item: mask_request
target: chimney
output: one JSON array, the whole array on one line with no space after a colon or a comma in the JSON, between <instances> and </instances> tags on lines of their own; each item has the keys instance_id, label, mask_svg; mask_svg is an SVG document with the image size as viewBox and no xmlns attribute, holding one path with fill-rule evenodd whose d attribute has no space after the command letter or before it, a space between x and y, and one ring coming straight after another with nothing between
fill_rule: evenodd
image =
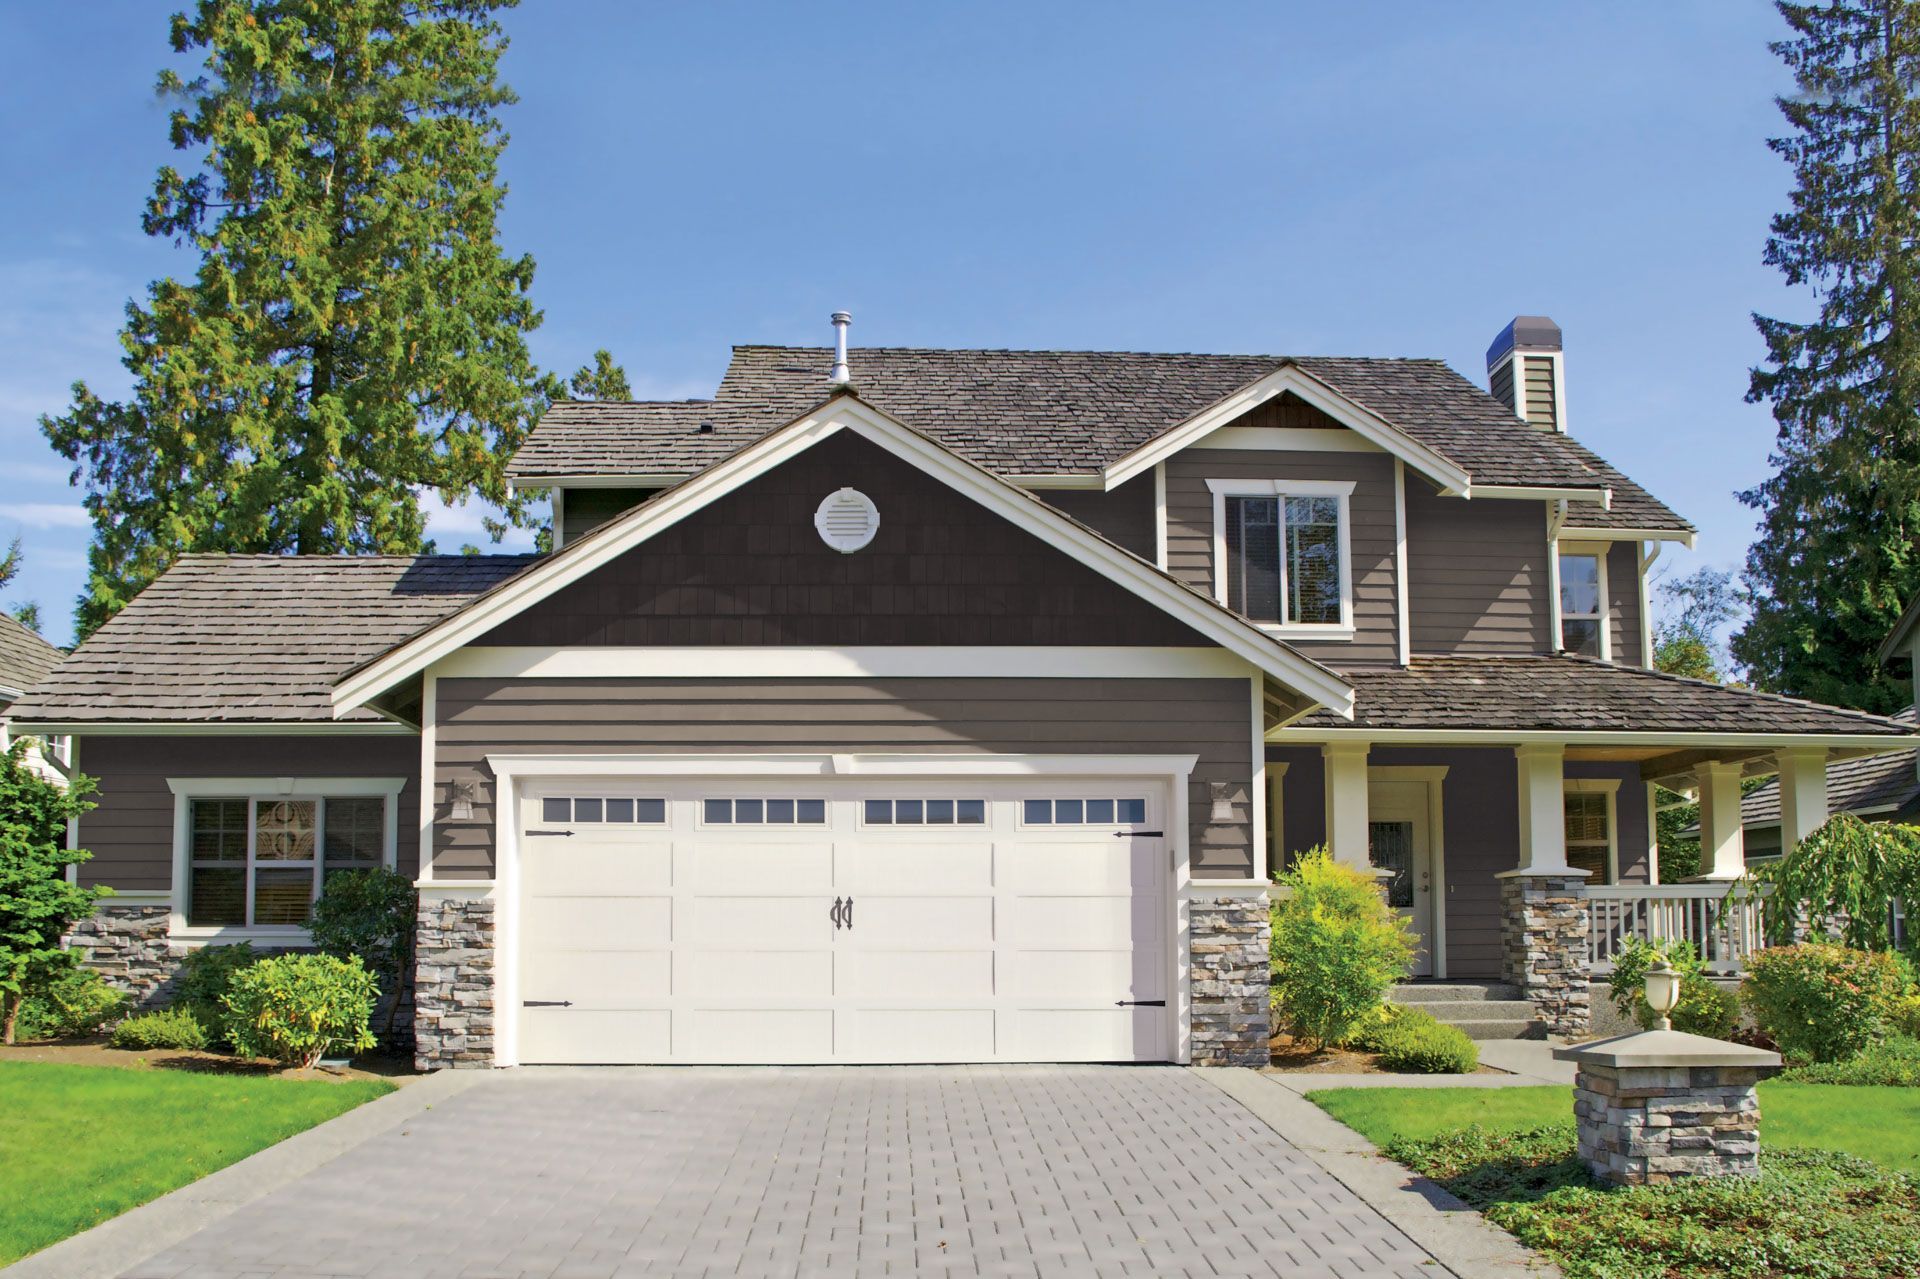
<instances>
[{"instance_id":1,"label":"chimney","mask_svg":"<svg viewBox=\"0 0 1920 1279\"><path fill-rule=\"evenodd\" d=\"M835 360L829 376L830 384L842 387L850 385L851 381L847 355L848 330L851 320L850 314L844 311L835 311L830 318L836 332L836 343Z\"/></svg>"},{"instance_id":2,"label":"chimney","mask_svg":"<svg viewBox=\"0 0 1920 1279\"><path fill-rule=\"evenodd\" d=\"M1567 429L1564 380L1564 363L1561 329L1546 316L1517 316L1501 331L1486 352L1490 393L1530 424L1564 433Z\"/></svg>"}]
</instances>

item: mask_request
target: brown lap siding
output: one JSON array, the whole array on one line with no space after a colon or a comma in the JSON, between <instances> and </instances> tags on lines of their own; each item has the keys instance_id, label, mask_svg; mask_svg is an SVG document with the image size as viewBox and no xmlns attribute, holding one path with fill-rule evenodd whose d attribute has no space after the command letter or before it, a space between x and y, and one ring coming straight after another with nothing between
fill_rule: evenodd
<instances>
[{"instance_id":1,"label":"brown lap siding","mask_svg":"<svg viewBox=\"0 0 1920 1279\"><path fill-rule=\"evenodd\" d=\"M1245 817L1251 769L1251 707L1248 681L1239 679L994 679L916 678L853 680L462 679L437 681L436 739L438 796L434 860L435 878L486 878L493 873L494 782L484 760L488 755L617 752L665 754L839 751L1070 754L1196 754L1189 797L1193 874L1197 877L1239 877L1251 872L1251 853ZM1211 782L1227 782L1241 822L1232 826L1209 826ZM475 783L473 820L452 821L445 805L448 784L461 779Z\"/></svg>"},{"instance_id":2,"label":"brown lap siding","mask_svg":"<svg viewBox=\"0 0 1920 1279\"><path fill-rule=\"evenodd\" d=\"M136 891L168 891L171 885L175 801L169 778L219 777L256 778L269 783L276 778L407 777L399 802L397 850L398 871L411 877L417 872L420 747L417 736L234 736L88 736L80 740L79 771L98 780L97 806L80 819L80 844L94 856L80 867L80 883Z\"/></svg>"}]
</instances>

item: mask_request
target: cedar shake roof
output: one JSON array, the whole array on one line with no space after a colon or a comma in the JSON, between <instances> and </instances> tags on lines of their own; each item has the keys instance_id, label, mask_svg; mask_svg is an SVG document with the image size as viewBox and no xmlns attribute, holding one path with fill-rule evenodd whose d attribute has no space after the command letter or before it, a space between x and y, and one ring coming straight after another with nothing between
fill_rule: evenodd
<instances>
[{"instance_id":1,"label":"cedar shake roof","mask_svg":"<svg viewBox=\"0 0 1920 1279\"><path fill-rule=\"evenodd\" d=\"M1838 761L1827 767L1827 791L1829 811L1834 813L1867 810L1908 810L1920 796L1920 782L1913 753L1904 752ZM1777 776L1742 797L1742 822L1748 826L1773 826L1781 821L1779 784ZM1911 727L1916 724L1916 713L1910 707L1891 717L1894 721Z\"/></svg>"},{"instance_id":2,"label":"cedar shake roof","mask_svg":"<svg viewBox=\"0 0 1920 1279\"><path fill-rule=\"evenodd\" d=\"M450 613L536 561L537 556L241 556L194 554L184 556L9 709L15 720L44 723L334 721L330 692L337 677ZM365 722L380 718L364 709L343 718Z\"/></svg>"},{"instance_id":3,"label":"cedar shake roof","mask_svg":"<svg viewBox=\"0 0 1920 1279\"><path fill-rule=\"evenodd\" d=\"M1875 715L1570 655L1544 656L1414 656L1409 668L1348 668L1341 673L1356 690L1355 714L1351 722L1318 710L1299 721L1302 727L1348 730L1462 730L1596 732L1816 734L1902 738L1913 734L1913 726Z\"/></svg>"},{"instance_id":4,"label":"cedar shake roof","mask_svg":"<svg viewBox=\"0 0 1920 1279\"><path fill-rule=\"evenodd\" d=\"M1095 352L861 348L849 354L859 396L970 460L1002 475L1089 474L1100 471L1233 392L1291 363L1468 471L1477 485L1613 488L1612 508L1578 507L1568 519L1574 526L1686 531L1689 524L1574 439L1521 421L1505 406L1439 360ZM683 474L702 469L770 430L814 408L835 390L826 381L833 354L825 348L738 346L714 400L659 403L562 402L551 407L507 468L510 479L530 485L553 476Z\"/></svg>"},{"instance_id":5,"label":"cedar shake roof","mask_svg":"<svg viewBox=\"0 0 1920 1279\"><path fill-rule=\"evenodd\" d=\"M35 685L60 663L65 656L64 652L27 627L10 617L0 615L0 689L23 691ZM8 694L0 694L3 700Z\"/></svg>"}]
</instances>

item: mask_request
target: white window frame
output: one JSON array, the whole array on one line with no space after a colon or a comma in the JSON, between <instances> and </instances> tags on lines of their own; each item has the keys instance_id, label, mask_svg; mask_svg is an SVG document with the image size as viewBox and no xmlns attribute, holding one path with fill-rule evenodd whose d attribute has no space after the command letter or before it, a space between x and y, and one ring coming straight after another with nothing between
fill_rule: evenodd
<instances>
[{"instance_id":1,"label":"white window frame","mask_svg":"<svg viewBox=\"0 0 1920 1279\"><path fill-rule=\"evenodd\" d=\"M1229 497L1336 497L1338 504L1338 561L1340 577L1340 619L1338 623L1254 622L1261 630L1276 637L1325 640L1351 640L1354 635L1353 595L1351 497L1357 483L1352 481L1285 479L1208 479L1213 501L1213 575L1215 600L1226 606L1228 598L1228 560L1226 530L1226 504ZM1283 540L1281 597L1284 608L1286 601L1285 552ZM1284 507L1281 514L1282 538L1286 537Z\"/></svg>"},{"instance_id":2,"label":"white window frame","mask_svg":"<svg viewBox=\"0 0 1920 1279\"><path fill-rule=\"evenodd\" d=\"M255 855L253 826L256 802L295 798L384 798L382 864L388 869L396 869L400 794L406 783L406 778L353 778L191 777L166 780L175 798L172 869L170 936L175 940L222 943L256 940L295 944L311 943L311 933L305 926L241 925L188 926L192 854L192 803L197 799L245 800L248 804L247 913L251 918ZM315 877L324 865L324 819L316 812Z\"/></svg>"},{"instance_id":3,"label":"white window frame","mask_svg":"<svg viewBox=\"0 0 1920 1279\"><path fill-rule=\"evenodd\" d=\"M1568 651L1564 643L1563 624L1567 617L1562 609L1559 562L1563 555L1590 555L1596 559L1598 592L1599 660L1614 661L1612 638L1613 615L1608 574L1608 545L1604 543L1556 540L1553 544L1553 572L1551 599L1553 619L1552 643L1555 652ZM1572 620L1585 620L1580 615Z\"/></svg>"},{"instance_id":4,"label":"white window frame","mask_svg":"<svg viewBox=\"0 0 1920 1279\"><path fill-rule=\"evenodd\" d=\"M1563 827L1565 822L1564 797L1575 794L1603 794L1606 800L1607 842L1607 884L1616 885L1620 883L1619 850L1618 793L1621 782L1618 778L1564 778L1563 783Z\"/></svg>"}]
</instances>

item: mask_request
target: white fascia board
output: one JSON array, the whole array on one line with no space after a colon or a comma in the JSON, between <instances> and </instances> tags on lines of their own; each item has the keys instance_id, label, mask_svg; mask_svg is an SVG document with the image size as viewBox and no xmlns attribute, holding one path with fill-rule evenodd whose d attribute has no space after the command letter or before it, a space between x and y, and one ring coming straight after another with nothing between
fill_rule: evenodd
<instances>
[{"instance_id":1,"label":"white fascia board","mask_svg":"<svg viewBox=\"0 0 1920 1279\"><path fill-rule=\"evenodd\" d=\"M1565 523L1558 531L1558 536L1565 540L1596 541L1658 541L1678 543L1686 549L1694 549L1695 533L1689 530L1617 528L1587 528Z\"/></svg>"},{"instance_id":2,"label":"white fascia board","mask_svg":"<svg viewBox=\"0 0 1920 1279\"><path fill-rule=\"evenodd\" d=\"M943 776L1159 776L1188 777L1197 764L1197 755L1102 755L903 753L812 753L768 754L584 754L488 755L485 762L496 777L715 776Z\"/></svg>"},{"instance_id":3,"label":"white fascia board","mask_svg":"<svg viewBox=\"0 0 1920 1279\"><path fill-rule=\"evenodd\" d=\"M673 473L593 474L522 477L509 483L509 491L517 492L533 489L565 488L608 489L639 487L655 488L672 486L690 477L688 472Z\"/></svg>"},{"instance_id":4,"label":"white fascia board","mask_svg":"<svg viewBox=\"0 0 1920 1279\"><path fill-rule=\"evenodd\" d=\"M1637 732L1626 730L1555 731L1549 730L1456 729L1381 729L1281 728L1269 732L1267 740L1274 744L1343 742L1357 744L1401 745L1410 744L1508 746L1540 744L1575 746L1640 746L1666 748L1719 748L1738 749L1803 747L1850 751L1857 756L1912 751L1920 741L1920 734L1905 735L1677 732Z\"/></svg>"},{"instance_id":5,"label":"white fascia board","mask_svg":"<svg viewBox=\"0 0 1920 1279\"><path fill-rule=\"evenodd\" d=\"M443 660L502 621L599 568L726 494L840 431L850 430L910 463L1017 526L1088 565L1267 674L1348 718L1352 713L1354 689L1332 671L1267 636L1220 605L1053 510L1040 499L937 444L856 398L843 395L746 447L730 458L591 532L538 567L515 578L337 683L332 697L336 715L364 704L384 689Z\"/></svg>"},{"instance_id":6,"label":"white fascia board","mask_svg":"<svg viewBox=\"0 0 1920 1279\"><path fill-rule=\"evenodd\" d=\"M1611 510L1612 489L1608 487L1561 487L1539 486L1487 485L1474 484L1461 495L1469 499L1478 498L1524 500L1556 500L1599 504L1602 510Z\"/></svg>"},{"instance_id":7,"label":"white fascia board","mask_svg":"<svg viewBox=\"0 0 1920 1279\"><path fill-rule=\"evenodd\" d=\"M1218 647L1172 648L1117 646L882 646L826 648L768 646L668 647L602 646L584 647L466 646L431 667L432 678L794 678L1003 677L1010 673L1043 678L1246 678L1250 663Z\"/></svg>"},{"instance_id":8,"label":"white fascia board","mask_svg":"<svg viewBox=\"0 0 1920 1279\"><path fill-rule=\"evenodd\" d=\"M1465 491L1472 484L1469 472L1296 365L1288 364L1228 395L1108 466L1105 473L1107 487L1113 488L1234 421L1262 403L1289 392L1415 468L1449 492Z\"/></svg>"},{"instance_id":9,"label":"white fascia board","mask_svg":"<svg viewBox=\"0 0 1920 1279\"><path fill-rule=\"evenodd\" d=\"M1103 490L1107 487L1103 474L1043 474L1009 474L1003 477L1007 482L1022 488L1034 490Z\"/></svg>"},{"instance_id":10,"label":"white fascia board","mask_svg":"<svg viewBox=\"0 0 1920 1279\"><path fill-rule=\"evenodd\" d=\"M417 728L395 721L290 720L270 722L170 721L126 722L46 721L37 722L17 721L8 726L17 734L106 737L114 736L415 736Z\"/></svg>"}]
</instances>

